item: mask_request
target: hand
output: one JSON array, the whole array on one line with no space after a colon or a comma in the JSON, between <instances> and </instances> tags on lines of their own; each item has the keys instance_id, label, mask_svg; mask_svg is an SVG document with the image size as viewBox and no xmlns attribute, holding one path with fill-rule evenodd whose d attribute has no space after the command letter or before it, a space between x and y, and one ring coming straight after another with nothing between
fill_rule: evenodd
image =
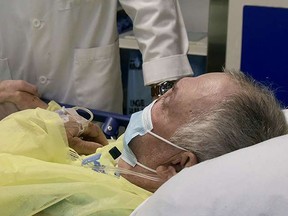
<instances>
[{"instance_id":1,"label":"hand","mask_svg":"<svg viewBox=\"0 0 288 216\"><path fill-rule=\"evenodd\" d=\"M70 120L64 124L65 126L67 136L69 145L69 147L73 148L78 154L83 154L85 155L95 153L97 148L102 147L108 144L108 142L103 132L98 125L89 122L88 126L85 129L83 133L79 135L79 132L81 125L72 119L70 117Z\"/></svg>"},{"instance_id":2,"label":"hand","mask_svg":"<svg viewBox=\"0 0 288 216\"><path fill-rule=\"evenodd\" d=\"M40 107L46 109L48 105L39 98L39 94L37 90L36 86L33 85L25 81L21 80L4 80L0 81L0 103L6 103L4 102L12 103L16 106L18 110L22 110L26 109Z\"/></svg>"}]
</instances>

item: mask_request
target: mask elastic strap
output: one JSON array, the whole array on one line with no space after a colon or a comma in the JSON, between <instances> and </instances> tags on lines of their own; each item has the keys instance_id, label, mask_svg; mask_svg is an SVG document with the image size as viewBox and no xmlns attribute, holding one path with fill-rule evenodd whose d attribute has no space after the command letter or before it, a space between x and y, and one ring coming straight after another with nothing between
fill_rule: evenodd
<instances>
[{"instance_id":1,"label":"mask elastic strap","mask_svg":"<svg viewBox=\"0 0 288 216\"><path fill-rule=\"evenodd\" d=\"M148 170L154 173L157 173L156 170L150 168L138 162L136 164L147 170Z\"/></svg>"},{"instance_id":2,"label":"mask elastic strap","mask_svg":"<svg viewBox=\"0 0 288 216\"><path fill-rule=\"evenodd\" d=\"M178 146L171 142L156 134L151 131L147 131L148 133L164 142L172 146L174 146L174 147L184 151L188 151L187 150L179 146Z\"/></svg>"}]
</instances>

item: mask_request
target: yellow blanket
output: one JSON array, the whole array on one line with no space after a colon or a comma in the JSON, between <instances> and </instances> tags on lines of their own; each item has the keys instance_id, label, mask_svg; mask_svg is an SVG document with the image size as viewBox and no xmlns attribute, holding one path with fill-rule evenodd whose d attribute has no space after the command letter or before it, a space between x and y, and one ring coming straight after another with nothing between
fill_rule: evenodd
<instances>
[{"instance_id":1,"label":"yellow blanket","mask_svg":"<svg viewBox=\"0 0 288 216\"><path fill-rule=\"evenodd\" d=\"M22 111L9 116L0 122L0 215L11 215L15 216L34 215L75 215L79 216L84 215L128 215L142 202L152 194L130 183L121 177L119 178L104 174L95 172L89 168L85 168L74 162L68 156L69 148L67 142L65 131L62 121L56 113L41 109L30 110ZM122 145L121 139L99 150L103 156L101 162L109 163L109 156L105 155L112 145Z\"/></svg>"}]
</instances>

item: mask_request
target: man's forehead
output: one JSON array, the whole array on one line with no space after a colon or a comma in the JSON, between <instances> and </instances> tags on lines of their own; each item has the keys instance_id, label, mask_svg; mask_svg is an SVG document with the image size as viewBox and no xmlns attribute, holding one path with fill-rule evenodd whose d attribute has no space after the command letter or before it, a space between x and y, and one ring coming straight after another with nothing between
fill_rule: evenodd
<instances>
[{"instance_id":1,"label":"man's forehead","mask_svg":"<svg viewBox=\"0 0 288 216\"><path fill-rule=\"evenodd\" d=\"M197 77L193 77L185 78L181 79L178 83L176 83L177 87L181 88L186 91L188 90L191 94L193 93L205 96L212 94L219 93L223 91L227 88L229 88L233 87L235 83L231 81L230 77L225 73L221 72L212 72L214 73L209 73L201 75Z\"/></svg>"},{"instance_id":2,"label":"man's forehead","mask_svg":"<svg viewBox=\"0 0 288 216\"><path fill-rule=\"evenodd\" d=\"M193 78L186 78L179 82L179 90L176 98L179 99L175 101L181 106L181 113L173 110L175 106L171 107L173 112L173 113L179 113L177 117L179 120L182 114L186 119L188 115L196 115L197 113L201 113L205 110L217 104L228 96L234 94L238 90L236 83L229 75L225 73L220 72L218 73L212 73Z\"/></svg>"},{"instance_id":3,"label":"man's forehead","mask_svg":"<svg viewBox=\"0 0 288 216\"><path fill-rule=\"evenodd\" d=\"M221 82L224 82L229 80L229 78L228 74L227 74L223 72L209 72L211 73L207 73L199 76L198 79L199 77L199 83L200 81L203 82L211 82L209 83L213 84Z\"/></svg>"},{"instance_id":4,"label":"man's forehead","mask_svg":"<svg viewBox=\"0 0 288 216\"><path fill-rule=\"evenodd\" d=\"M183 78L176 83L174 90L169 90L164 97L160 99L160 105L163 101L164 106L160 106L157 102L156 104L157 110L156 114L155 119L169 119L169 123L172 117L174 122L176 117L179 123L182 115L185 120L190 112L197 113L203 111L204 108L207 108L214 104L218 101L223 99L227 92L234 92L235 88L232 86L236 86L230 80L229 76L224 73L220 72L218 73L211 73L203 75L196 77L189 77ZM174 108L179 107L176 109Z\"/></svg>"}]
</instances>

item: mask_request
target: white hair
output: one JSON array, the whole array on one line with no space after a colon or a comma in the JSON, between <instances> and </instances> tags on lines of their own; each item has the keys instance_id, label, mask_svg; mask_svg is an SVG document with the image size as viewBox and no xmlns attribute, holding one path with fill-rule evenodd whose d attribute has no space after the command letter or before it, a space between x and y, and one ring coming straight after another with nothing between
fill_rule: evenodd
<instances>
[{"instance_id":1,"label":"white hair","mask_svg":"<svg viewBox=\"0 0 288 216\"><path fill-rule=\"evenodd\" d=\"M253 145L274 137L286 134L288 130L284 115L281 110L281 106L274 96L273 92L266 87L240 72L235 72L225 71L232 79L238 87L235 93L224 97L223 100L213 106L195 117L191 118L189 122L177 130L173 135L170 140L174 143L195 153L199 162L209 159L231 152L235 150Z\"/></svg>"}]
</instances>

